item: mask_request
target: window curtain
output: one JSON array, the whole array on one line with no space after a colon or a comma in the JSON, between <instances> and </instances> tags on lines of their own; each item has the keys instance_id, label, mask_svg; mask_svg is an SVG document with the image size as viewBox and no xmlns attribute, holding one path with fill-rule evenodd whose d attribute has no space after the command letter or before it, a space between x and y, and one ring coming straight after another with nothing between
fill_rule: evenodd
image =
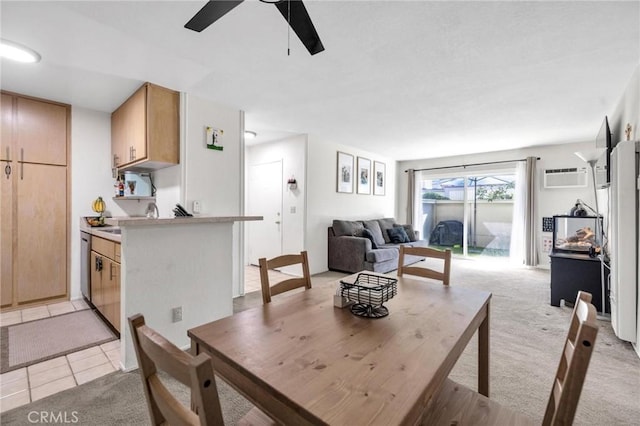
<instances>
[{"instance_id":1,"label":"window curtain","mask_svg":"<svg viewBox=\"0 0 640 426\"><path fill-rule=\"evenodd\" d=\"M416 229L414 221L415 221L415 184L415 169L408 169L407 172L408 183L407 186L407 200L406 211L407 219L406 223L412 225Z\"/></svg>"},{"instance_id":2,"label":"window curtain","mask_svg":"<svg viewBox=\"0 0 640 426\"><path fill-rule=\"evenodd\" d=\"M535 229L535 223L536 219L535 212L536 207L535 196L536 174L537 157L527 157L526 161L517 162L516 171L516 184L514 202L512 235L510 247L510 255L511 261L519 265L534 266L538 265Z\"/></svg>"}]
</instances>

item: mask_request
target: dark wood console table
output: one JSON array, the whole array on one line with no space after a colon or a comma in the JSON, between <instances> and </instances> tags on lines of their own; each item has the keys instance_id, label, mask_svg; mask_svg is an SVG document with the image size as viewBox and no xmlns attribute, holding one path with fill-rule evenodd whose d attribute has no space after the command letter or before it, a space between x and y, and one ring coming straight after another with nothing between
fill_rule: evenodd
<instances>
[{"instance_id":1,"label":"dark wood console table","mask_svg":"<svg viewBox=\"0 0 640 426\"><path fill-rule=\"evenodd\" d=\"M600 314L602 310L601 266L599 258L592 258L587 255L578 254L556 253L550 254L551 266L551 299L550 304L553 306L560 306L560 301L563 300L567 303L573 304L576 299L578 291L582 290L591 293L593 297L592 303ZM607 285L609 273L609 269L605 267L604 273L605 293L605 312L610 313L609 291Z\"/></svg>"}]
</instances>

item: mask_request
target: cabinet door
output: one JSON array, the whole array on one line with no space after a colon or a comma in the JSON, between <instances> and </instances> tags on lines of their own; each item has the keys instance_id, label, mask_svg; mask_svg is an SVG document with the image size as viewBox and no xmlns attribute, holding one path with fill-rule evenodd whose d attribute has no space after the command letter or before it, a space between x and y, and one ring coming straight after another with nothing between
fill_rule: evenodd
<instances>
[{"instance_id":1,"label":"cabinet door","mask_svg":"<svg viewBox=\"0 0 640 426\"><path fill-rule=\"evenodd\" d=\"M178 92L151 84L149 84L147 97L148 101L147 110L147 156L151 161L170 164L179 164L179 126L179 115L180 97Z\"/></svg>"},{"instance_id":2,"label":"cabinet door","mask_svg":"<svg viewBox=\"0 0 640 426\"><path fill-rule=\"evenodd\" d=\"M104 306L103 300L102 281L104 266L104 257L93 251L91 253L91 301L98 310L102 310Z\"/></svg>"},{"instance_id":3,"label":"cabinet door","mask_svg":"<svg viewBox=\"0 0 640 426\"><path fill-rule=\"evenodd\" d=\"M146 121L147 107L147 100L146 102L147 93L146 86L142 86L128 101L128 116L126 122L127 126L126 130L130 148L130 162L134 162L147 157L147 125Z\"/></svg>"},{"instance_id":4,"label":"cabinet door","mask_svg":"<svg viewBox=\"0 0 640 426\"><path fill-rule=\"evenodd\" d=\"M14 274L18 299L18 303L22 303L49 298L67 296L67 167L24 163L19 165L13 178L17 181L16 212L16 239L13 253L15 265Z\"/></svg>"},{"instance_id":5,"label":"cabinet door","mask_svg":"<svg viewBox=\"0 0 640 426\"><path fill-rule=\"evenodd\" d=\"M106 263L108 264L108 269L105 268L105 277L103 289L104 293L105 312L105 316L112 325L120 332L120 264L119 264L110 260Z\"/></svg>"},{"instance_id":6,"label":"cabinet door","mask_svg":"<svg viewBox=\"0 0 640 426\"><path fill-rule=\"evenodd\" d=\"M111 167L118 167L127 162L129 158L125 156L127 151L126 146L125 121L124 113L127 108L121 107L112 113L111 120L111 135L112 147Z\"/></svg>"},{"instance_id":7,"label":"cabinet door","mask_svg":"<svg viewBox=\"0 0 640 426\"><path fill-rule=\"evenodd\" d=\"M13 171L13 167L15 163L0 162L0 274L0 306L12 306L13 292L12 261L13 229L12 219L13 217L12 189L14 176L10 175L8 180L5 174L5 167L9 164ZM12 157L12 112L13 98L2 93L0 110L1 116L1 122L0 159L7 160Z\"/></svg>"},{"instance_id":8,"label":"cabinet door","mask_svg":"<svg viewBox=\"0 0 640 426\"><path fill-rule=\"evenodd\" d=\"M68 108L56 104L17 97L16 119L15 123L16 149L21 151L11 155L22 161L33 163L67 165L67 129L68 123L67 116Z\"/></svg>"}]
</instances>

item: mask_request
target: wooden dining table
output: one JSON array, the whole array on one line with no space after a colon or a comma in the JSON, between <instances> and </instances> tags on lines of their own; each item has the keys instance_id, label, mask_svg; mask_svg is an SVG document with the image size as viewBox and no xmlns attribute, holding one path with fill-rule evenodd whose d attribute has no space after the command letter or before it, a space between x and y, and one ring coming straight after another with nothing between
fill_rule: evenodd
<instances>
[{"instance_id":1,"label":"wooden dining table","mask_svg":"<svg viewBox=\"0 0 640 426\"><path fill-rule=\"evenodd\" d=\"M443 383L474 334L478 331L478 391L489 397L489 317L491 293L452 285L446 286L420 278L397 277L397 294L384 304L390 313L385 317L374 319L355 316L348 308L336 308L333 297L340 281L288 295L280 295L271 302L188 330L193 354L204 352L211 356L215 373L276 421L286 424L315 424L348 425L369 424L390 425L419 423L429 401ZM355 274L342 280L353 283Z\"/></svg>"}]
</instances>

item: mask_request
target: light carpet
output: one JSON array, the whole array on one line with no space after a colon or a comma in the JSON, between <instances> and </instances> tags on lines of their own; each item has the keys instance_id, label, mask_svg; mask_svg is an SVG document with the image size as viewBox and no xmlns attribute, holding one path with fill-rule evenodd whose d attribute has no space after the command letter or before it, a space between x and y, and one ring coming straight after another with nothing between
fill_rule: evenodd
<instances>
[{"instance_id":1,"label":"light carpet","mask_svg":"<svg viewBox=\"0 0 640 426\"><path fill-rule=\"evenodd\" d=\"M81 350L116 339L114 334L92 310L86 309L43 319L2 327L0 333L2 357L0 367L0 372L3 373Z\"/></svg>"}]
</instances>

